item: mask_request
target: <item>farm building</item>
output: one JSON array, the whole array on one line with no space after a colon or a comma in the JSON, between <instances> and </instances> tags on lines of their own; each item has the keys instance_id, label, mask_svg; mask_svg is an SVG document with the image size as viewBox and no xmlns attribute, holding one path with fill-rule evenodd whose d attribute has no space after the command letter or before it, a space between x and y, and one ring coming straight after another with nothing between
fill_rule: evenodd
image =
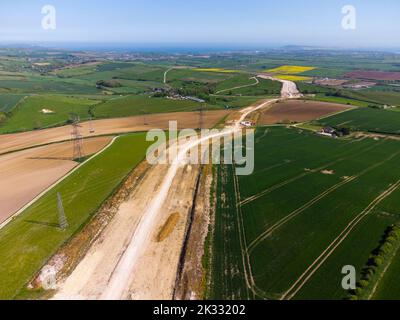
<instances>
[{"instance_id":1,"label":"farm building","mask_svg":"<svg viewBox=\"0 0 400 320\"><path fill-rule=\"evenodd\" d=\"M339 136L337 132L334 128L330 127L325 127L321 129L318 133L321 135L327 136L335 138Z\"/></svg>"}]
</instances>

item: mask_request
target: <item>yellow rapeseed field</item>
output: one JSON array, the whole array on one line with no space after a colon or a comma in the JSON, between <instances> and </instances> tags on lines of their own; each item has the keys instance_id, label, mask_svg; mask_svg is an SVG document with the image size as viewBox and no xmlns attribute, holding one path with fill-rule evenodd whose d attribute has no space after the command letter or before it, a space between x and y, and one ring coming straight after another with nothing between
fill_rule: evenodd
<instances>
[{"instance_id":1,"label":"yellow rapeseed field","mask_svg":"<svg viewBox=\"0 0 400 320\"><path fill-rule=\"evenodd\" d=\"M275 77L283 80L296 81L307 81L313 79L310 77L303 76L289 75L278 75Z\"/></svg>"},{"instance_id":2,"label":"yellow rapeseed field","mask_svg":"<svg viewBox=\"0 0 400 320\"><path fill-rule=\"evenodd\" d=\"M315 69L315 67L303 66L290 66L286 65L280 67L268 70L267 71L272 73L285 74L297 74L301 73Z\"/></svg>"}]
</instances>

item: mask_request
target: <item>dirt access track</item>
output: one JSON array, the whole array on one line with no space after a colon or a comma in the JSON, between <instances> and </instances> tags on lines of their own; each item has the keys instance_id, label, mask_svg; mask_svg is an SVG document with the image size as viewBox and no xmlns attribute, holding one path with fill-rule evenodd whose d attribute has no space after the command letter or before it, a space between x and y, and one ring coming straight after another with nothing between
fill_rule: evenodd
<instances>
[{"instance_id":1,"label":"dirt access track","mask_svg":"<svg viewBox=\"0 0 400 320\"><path fill-rule=\"evenodd\" d=\"M55 144L16 152L0 156L0 224L6 220L22 207L28 203L43 191L57 181L71 170L79 164L71 159L73 151L71 142L64 142ZM112 136L85 139L83 146L86 155L90 155L99 151L112 141Z\"/></svg>"},{"instance_id":2,"label":"dirt access track","mask_svg":"<svg viewBox=\"0 0 400 320\"><path fill-rule=\"evenodd\" d=\"M259 123L264 125L282 123L304 122L313 120L343 111L352 109L352 107L340 104L303 100L289 100L281 102L275 104L267 110L263 112L260 118Z\"/></svg>"},{"instance_id":3,"label":"dirt access track","mask_svg":"<svg viewBox=\"0 0 400 320\"><path fill-rule=\"evenodd\" d=\"M169 113L146 115L146 117L140 116L112 119L97 120L90 123L86 122L81 123L80 133L85 137L141 131L146 131L153 128L167 129L169 121L178 121L178 128L199 128L199 112L178 112L176 113ZM41 130L12 134L0 135L0 154L31 147L56 142L69 140L71 136L71 126L64 126L62 127L52 128ZM226 110L216 110L214 111L208 111L204 112L204 127L210 128L230 112ZM94 132L89 132L92 125Z\"/></svg>"}]
</instances>

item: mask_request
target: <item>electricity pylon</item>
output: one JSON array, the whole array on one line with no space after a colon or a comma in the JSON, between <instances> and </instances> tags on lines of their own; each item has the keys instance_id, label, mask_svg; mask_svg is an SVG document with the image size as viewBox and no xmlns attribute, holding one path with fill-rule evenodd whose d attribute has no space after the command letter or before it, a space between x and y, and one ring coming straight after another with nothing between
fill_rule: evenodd
<instances>
[{"instance_id":1,"label":"electricity pylon","mask_svg":"<svg viewBox=\"0 0 400 320\"><path fill-rule=\"evenodd\" d=\"M59 192L57 194L58 216L59 220L59 227L64 230L66 230L67 229L69 225L68 224L67 219L65 215L64 209L61 196Z\"/></svg>"},{"instance_id":2,"label":"electricity pylon","mask_svg":"<svg viewBox=\"0 0 400 320\"><path fill-rule=\"evenodd\" d=\"M84 157L83 142L83 138L81 134L79 128L81 127L80 123L79 125L80 119L79 115L72 113L70 115L72 122L71 140L73 144L73 160L80 160Z\"/></svg>"}]
</instances>

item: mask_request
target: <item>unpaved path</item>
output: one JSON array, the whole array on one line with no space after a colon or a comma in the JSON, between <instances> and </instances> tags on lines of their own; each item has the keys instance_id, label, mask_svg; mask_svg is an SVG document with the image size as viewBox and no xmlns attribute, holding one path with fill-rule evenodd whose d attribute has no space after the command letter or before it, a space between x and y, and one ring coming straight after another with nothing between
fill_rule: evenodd
<instances>
[{"instance_id":1,"label":"unpaved path","mask_svg":"<svg viewBox=\"0 0 400 320\"><path fill-rule=\"evenodd\" d=\"M166 84L167 84L167 74L175 68L172 68L174 67L170 68L164 72L164 76L163 83Z\"/></svg>"}]
</instances>

